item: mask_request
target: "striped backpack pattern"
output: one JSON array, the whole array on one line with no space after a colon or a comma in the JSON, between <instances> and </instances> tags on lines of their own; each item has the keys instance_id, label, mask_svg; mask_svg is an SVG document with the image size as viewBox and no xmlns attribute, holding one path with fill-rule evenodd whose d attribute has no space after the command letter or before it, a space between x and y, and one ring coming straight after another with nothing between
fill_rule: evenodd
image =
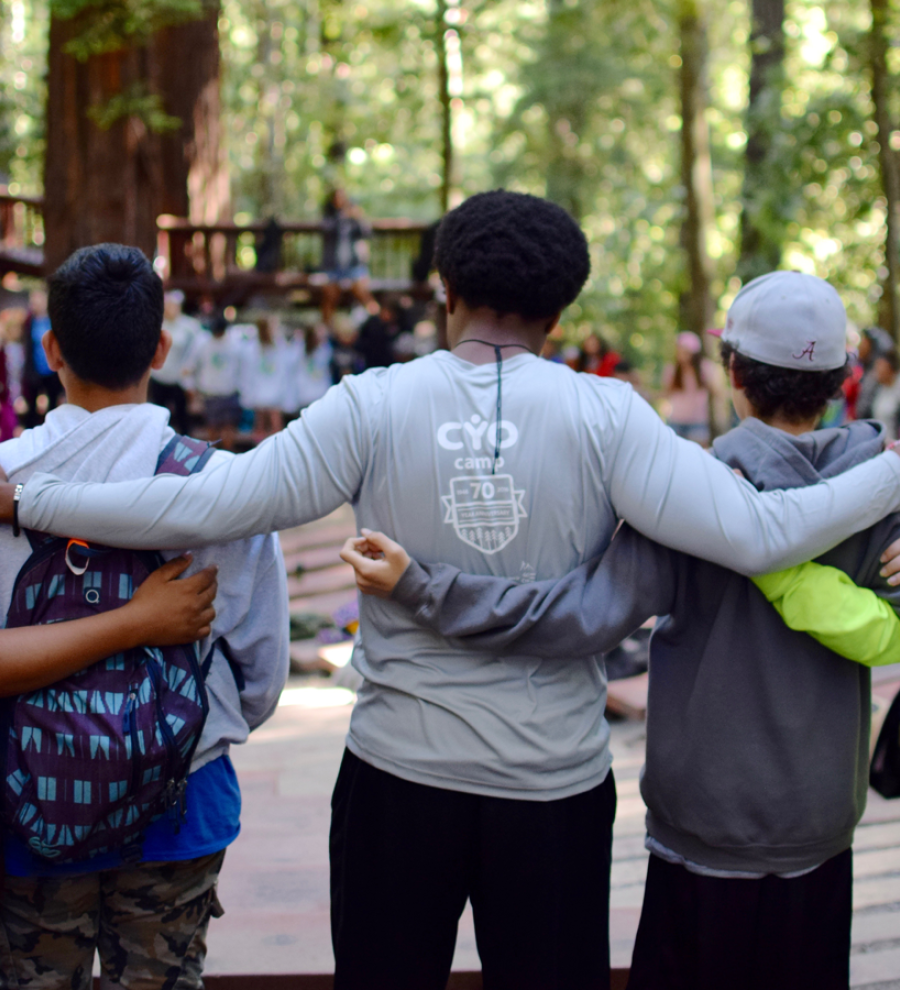
<instances>
[{"instance_id":1,"label":"striped backpack pattern","mask_svg":"<svg viewBox=\"0 0 900 990\"><path fill-rule=\"evenodd\" d=\"M85 861L118 849L126 860L139 857L144 829L168 809L177 829L182 813L187 774L209 707L196 643L178 647L133 649L110 657L48 687L3 701L0 717L0 743L5 782L2 809L4 827L25 843L33 854L58 864ZM69 620L108 611L129 601L135 588L163 562L159 554L112 548L28 532L33 551L17 576L6 625L11 628ZM202 469L214 449L207 443L177 436L162 451L155 472L188 475Z\"/></svg>"}]
</instances>

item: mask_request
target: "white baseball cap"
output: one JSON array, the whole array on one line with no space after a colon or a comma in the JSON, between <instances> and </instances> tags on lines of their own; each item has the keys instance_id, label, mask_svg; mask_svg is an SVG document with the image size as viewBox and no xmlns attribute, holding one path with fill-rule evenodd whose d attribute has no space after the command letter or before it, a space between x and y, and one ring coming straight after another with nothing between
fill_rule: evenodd
<instances>
[{"instance_id":1,"label":"white baseball cap","mask_svg":"<svg viewBox=\"0 0 900 990\"><path fill-rule=\"evenodd\" d=\"M824 371L840 368L846 363L846 312L838 293L829 283L814 276L794 271L778 271L754 279L742 288L731 304L724 329L710 331L735 348L740 354L769 365L799 370Z\"/></svg>"}]
</instances>

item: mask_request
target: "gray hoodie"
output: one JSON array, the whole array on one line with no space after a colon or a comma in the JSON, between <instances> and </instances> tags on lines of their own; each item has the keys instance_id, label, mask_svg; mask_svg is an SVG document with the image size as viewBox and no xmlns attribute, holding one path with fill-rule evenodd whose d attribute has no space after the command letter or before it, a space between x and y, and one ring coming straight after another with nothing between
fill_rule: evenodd
<instances>
[{"instance_id":1,"label":"gray hoodie","mask_svg":"<svg viewBox=\"0 0 900 990\"><path fill-rule=\"evenodd\" d=\"M393 598L416 609L418 619L448 636L465 636L473 647L560 657L605 651L652 614L662 615L652 637L646 761L641 785L650 837L677 857L713 871L784 874L809 869L847 848L865 805L870 711L870 671L834 654L804 634L789 630L750 580L722 567L661 547L625 526L600 562L594 560L562 580L523 586L461 574L454 567L410 565ZM740 471L761 490L801 487L835 475L876 454L882 447L882 428L866 421L795 437L750 418L714 444L715 455ZM879 576L881 551L900 534L900 518L892 516L819 557L900 607L900 592Z\"/></svg>"},{"instance_id":2,"label":"gray hoodie","mask_svg":"<svg viewBox=\"0 0 900 990\"><path fill-rule=\"evenodd\" d=\"M289 636L286 578L282 556L276 536L259 537L196 551L189 574L213 562L219 566L219 586L212 640L225 636L246 684L240 692L228 663L216 652L207 681L211 709L192 763L192 772L227 752L231 743L244 743L249 733L273 713L288 673ZM92 414L70 403L49 412L44 424L0 445L0 464L13 482L26 482L36 471L49 471L69 480L114 482L153 475L160 452L175 434L168 425L168 410L147 403L136 405L115 405ZM27 539L14 539L9 528L0 526L0 616L7 613L16 576L31 552ZM231 460L230 454L215 452L206 469ZM201 654L205 656L210 642L201 643ZM164 555L171 559L177 550Z\"/></svg>"}]
</instances>

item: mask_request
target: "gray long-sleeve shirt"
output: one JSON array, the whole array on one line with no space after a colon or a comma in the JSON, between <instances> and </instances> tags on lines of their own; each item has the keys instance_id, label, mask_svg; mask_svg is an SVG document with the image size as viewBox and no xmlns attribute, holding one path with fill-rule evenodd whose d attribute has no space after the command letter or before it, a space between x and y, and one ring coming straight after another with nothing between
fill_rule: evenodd
<instances>
[{"instance_id":1,"label":"gray long-sleeve shirt","mask_svg":"<svg viewBox=\"0 0 900 990\"><path fill-rule=\"evenodd\" d=\"M29 481L19 510L23 525L131 546L165 547L218 542L308 522L351 500L360 525L386 531L421 561L446 561L468 572L537 579L559 577L606 547L620 518L662 543L753 574L808 559L900 507L900 458L887 454L823 485L800 492L760 493L696 446L679 440L626 384L582 375L524 354L503 361L502 419L496 424L497 372L494 364L475 366L443 351L415 362L345 379L290 427L250 452L184 481L161 477L140 484L64 487L45 477ZM354 661L365 678L351 723L347 746L363 760L405 779L474 793L540 800L577 794L603 781L609 766L603 663L531 657L499 658L489 650L468 650L422 628L398 604L366 598L361 608L364 649ZM493 453L498 438L501 452L492 475Z\"/></svg>"}]
</instances>

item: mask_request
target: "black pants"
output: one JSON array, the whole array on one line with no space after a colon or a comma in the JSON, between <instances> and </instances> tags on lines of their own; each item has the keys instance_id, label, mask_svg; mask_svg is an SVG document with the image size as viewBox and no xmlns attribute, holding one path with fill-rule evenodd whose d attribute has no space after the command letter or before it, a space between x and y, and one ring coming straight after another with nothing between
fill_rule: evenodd
<instances>
[{"instance_id":1,"label":"black pants","mask_svg":"<svg viewBox=\"0 0 900 990\"><path fill-rule=\"evenodd\" d=\"M812 872L790 880L769 876L758 880L703 877L651 855L640 922L627 990L844 990L848 989L852 906L852 853L848 849Z\"/></svg>"},{"instance_id":2,"label":"black pants","mask_svg":"<svg viewBox=\"0 0 900 990\"><path fill-rule=\"evenodd\" d=\"M186 393L180 385L163 383L150 378L149 399L152 403L169 409L171 413L170 424L175 431L181 434L188 434L189 428Z\"/></svg>"},{"instance_id":3,"label":"black pants","mask_svg":"<svg viewBox=\"0 0 900 990\"><path fill-rule=\"evenodd\" d=\"M380 771L346 751L332 800L331 853L332 934L336 960L335 990L444 990L451 967L459 917L471 898L485 990L609 990L609 892L612 828L617 800L612 772L603 784L586 793L548 803L484 797L411 783Z\"/></svg>"}]
</instances>

